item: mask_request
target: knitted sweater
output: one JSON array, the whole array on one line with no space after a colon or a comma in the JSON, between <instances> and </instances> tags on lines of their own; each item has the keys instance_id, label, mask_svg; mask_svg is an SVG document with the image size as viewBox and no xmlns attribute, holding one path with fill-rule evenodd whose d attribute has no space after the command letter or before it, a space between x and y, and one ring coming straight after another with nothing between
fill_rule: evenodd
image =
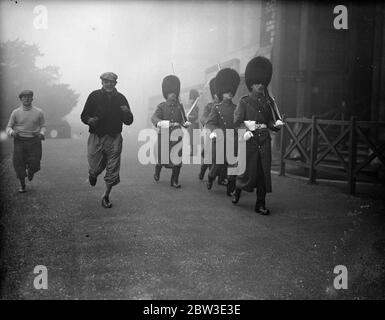
<instances>
[{"instance_id":1,"label":"knitted sweater","mask_svg":"<svg viewBox=\"0 0 385 320\"><path fill-rule=\"evenodd\" d=\"M35 137L33 136L40 133L44 134L46 129L44 115L41 109L32 106L28 107L22 105L18 108L12 111L7 127L6 131L8 135L12 135L14 132L17 133L22 137Z\"/></svg>"}]
</instances>

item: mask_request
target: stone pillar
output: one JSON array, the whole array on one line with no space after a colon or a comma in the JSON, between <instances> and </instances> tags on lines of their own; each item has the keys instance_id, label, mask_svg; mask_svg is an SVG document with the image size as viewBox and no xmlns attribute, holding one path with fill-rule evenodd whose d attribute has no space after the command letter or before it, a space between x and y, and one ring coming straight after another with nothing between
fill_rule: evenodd
<instances>
[{"instance_id":1,"label":"stone pillar","mask_svg":"<svg viewBox=\"0 0 385 320\"><path fill-rule=\"evenodd\" d=\"M299 117L306 116L310 116L310 108L309 104L310 90L310 77L311 77L309 65L309 56L310 52L309 43L309 33L311 32L310 27L311 27L310 22L311 4L309 3L301 2L300 40L299 42L298 73L297 80L298 84L297 89L297 103L296 116Z\"/></svg>"},{"instance_id":2,"label":"stone pillar","mask_svg":"<svg viewBox=\"0 0 385 320\"><path fill-rule=\"evenodd\" d=\"M385 120L385 95L384 91L385 83L385 57L384 59L385 51L385 18L384 20L385 12L385 8L383 4L376 4L375 17L375 32L374 39L373 56L373 60L372 65L373 65L371 105L371 120L374 121Z\"/></svg>"}]
</instances>

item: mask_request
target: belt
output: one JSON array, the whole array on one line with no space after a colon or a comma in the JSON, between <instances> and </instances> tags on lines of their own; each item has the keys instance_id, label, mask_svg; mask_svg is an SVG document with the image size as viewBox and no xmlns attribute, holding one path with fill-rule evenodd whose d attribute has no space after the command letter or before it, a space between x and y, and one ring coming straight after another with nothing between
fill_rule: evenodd
<instances>
[{"instance_id":1,"label":"belt","mask_svg":"<svg viewBox=\"0 0 385 320\"><path fill-rule=\"evenodd\" d=\"M263 123L256 123L255 126L255 130L262 129L266 129L267 127L267 125Z\"/></svg>"},{"instance_id":2,"label":"belt","mask_svg":"<svg viewBox=\"0 0 385 320\"><path fill-rule=\"evenodd\" d=\"M267 124L263 123L257 123L254 121L244 121L244 123L247 129L251 131L253 131L259 129L265 129L267 128Z\"/></svg>"}]
</instances>

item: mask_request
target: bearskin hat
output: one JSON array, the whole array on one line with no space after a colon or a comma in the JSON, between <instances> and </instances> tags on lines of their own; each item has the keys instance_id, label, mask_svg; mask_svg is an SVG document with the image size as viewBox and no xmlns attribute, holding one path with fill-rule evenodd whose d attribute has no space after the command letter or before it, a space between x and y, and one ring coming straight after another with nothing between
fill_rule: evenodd
<instances>
[{"instance_id":1,"label":"bearskin hat","mask_svg":"<svg viewBox=\"0 0 385 320\"><path fill-rule=\"evenodd\" d=\"M210 92L213 100L216 97L214 97L216 93L215 82L215 77L211 79L209 83Z\"/></svg>"},{"instance_id":2,"label":"bearskin hat","mask_svg":"<svg viewBox=\"0 0 385 320\"><path fill-rule=\"evenodd\" d=\"M223 94L226 93L231 92L234 97L240 82L240 77L237 71L233 69L229 68L225 68L225 69L220 70L217 74L215 78L215 83L216 91L218 98L219 98L221 102L223 98Z\"/></svg>"},{"instance_id":3,"label":"bearskin hat","mask_svg":"<svg viewBox=\"0 0 385 320\"><path fill-rule=\"evenodd\" d=\"M262 84L266 87L268 86L271 80L272 74L272 64L269 59L259 56L250 60L247 65L245 71L245 80L248 90L251 91L252 89L252 85L257 84Z\"/></svg>"},{"instance_id":4,"label":"bearskin hat","mask_svg":"<svg viewBox=\"0 0 385 320\"><path fill-rule=\"evenodd\" d=\"M168 94L173 93L175 93L179 98L180 90L180 81L178 77L174 75L169 75L165 77L162 82L162 92L165 99L167 99Z\"/></svg>"}]
</instances>

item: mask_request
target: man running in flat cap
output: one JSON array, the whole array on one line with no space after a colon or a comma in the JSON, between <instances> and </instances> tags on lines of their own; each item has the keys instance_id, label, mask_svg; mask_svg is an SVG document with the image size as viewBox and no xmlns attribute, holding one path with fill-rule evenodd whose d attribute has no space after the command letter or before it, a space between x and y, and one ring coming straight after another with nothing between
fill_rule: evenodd
<instances>
[{"instance_id":1,"label":"man running in flat cap","mask_svg":"<svg viewBox=\"0 0 385 320\"><path fill-rule=\"evenodd\" d=\"M267 88L271 80L272 74L272 63L266 58L260 56L252 59L247 65L245 72L245 79L247 87L250 92L248 96L242 97L239 102L234 114L234 123L237 128L241 128L247 130L243 138L246 140L246 168L245 172L237 177L236 182L236 188L233 194L232 202L237 203L240 198L242 189L251 193L255 188L257 199L255 205L255 212L263 215L267 215L271 212L266 208L265 200L266 194L272 192L271 177L271 139L269 130L278 131L283 125L276 108L274 100L270 96Z\"/></svg>"},{"instance_id":2,"label":"man running in flat cap","mask_svg":"<svg viewBox=\"0 0 385 320\"><path fill-rule=\"evenodd\" d=\"M207 187L210 190L214 181L217 176L220 176L221 172L225 171L227 175L227 171L230 164L228 160L226 150L227 130L235 128L233 123L234 115L234 111L236 107L232 100L235 95L240 82L239 74L234 69L226 68L219 71L216 76L215 81L216 92L220 102L213 107L207 121L206 126L211 131L210 137L213 141L213 162L210 167L208 176ZM235 187L235 176L226 175L228 180L227 187L227 195L230 197ZM237 154L237 138L233 129L234 137L234 153ZM222 137L218 137L216 132L214 130L222 130ZM222 155L217 150L217 144L220 143Z\"/></svg>"},{"instance_id":3,"label":"man running in flat cap","mask_svg":"<svg viewBox=\"0 0 385 320\"><path fill-rule=\"evenodd\" d=\"M22 105L12 112L8 123L6 131L8 135L14 137L13 165L20 183L20 187L19 192L22 193L26 192L25 179L27 175L29 182L33 179L35 173L40 170L40 163L42 156L42 145L41 141L45 139L44 133L46 129L44 115L41 109L32 106L33 96L33 92L30 90L24 90L19 95Z\"/></svg>"},{"instance_id":4,"label":"man running in flat cap","mask_svg":"<svg viewBox=\"0 0 385 320\"><path fill-rule=\"evenodd\" d=\"M88 152L89 174L89 182L91 186L96 186L97 178L105 169L106 171L104 178L106 189L102 199L102 207L111 209L112 205L110 201L109 196L113 186L117 185L120 181L119 173L123 139L121 134L122 130L122 124L131 125L133 121L133 116L128 102L124 95L117 91L115 87L117 83L117 74L110 72L106 72L101 75L102 85L101 89L93 91L88 97L81 115L81 121L89 126L89 135L87 147Z\"/></svg>"},{"instance_id":5,"label":"man running in flat cap","mask_svg":"<svg viewBox=\"0 0 385 320\"><path fill-rule=\"evenodd\" d=\"M166 101L160 103L157 107L151 119L154 126L159 128L158 141L158 162L155 166L154 180L159 182L161 169L163 166L172 170L170 185L175 188L180 188L179 180L179 176L182 164L182 162L178 163L174 162L171 156L171 149L183 139L180 135L177 141L172 141L171 136L172 132L183 127L188 127L192 124L187 120L183 105L179 102L180 86L180 79L174 75L167 75L162 82L162 92ZM164 134L168 134L168 150L165 151L168 155L168 158L162 162L162 148L166 148L164 141ZM180 158L182 155L182 150L179 150L178 155Z\"/></svg>"}]
</instances>

